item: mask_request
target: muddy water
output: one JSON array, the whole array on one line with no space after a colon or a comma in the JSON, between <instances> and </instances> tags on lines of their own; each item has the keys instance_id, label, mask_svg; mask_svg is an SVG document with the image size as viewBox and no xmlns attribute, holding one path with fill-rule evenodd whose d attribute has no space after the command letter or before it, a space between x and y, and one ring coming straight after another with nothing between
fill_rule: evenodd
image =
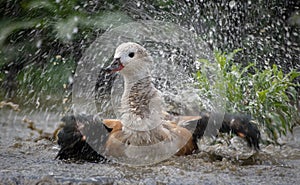
<instances>
[{"instance_id":1,"label":"muddy water","mask_svg":"<svg viewBox=\"0 0 300 185\"><path fill-rule=\"evenodd\" d=\"M295 135L282 138L283 146L261 146L262 150L258 153L245 148L243 142L237 138L230 139L224 142L220 141L214 145L201 145L202 152L193 155L182 157L174 157L168 160L155 165L143 167L133 167L115 164L78 163L64 162L54 159L59 149L55 142L48 139L59 123L60 113L40 112L36 111L32 112L18 112L7 109L0 109L0 184L299 184L300 180L300 128L295 129ZM35 129L28 128L29 122L34 123Z\"/></svg>"}]
</instances>

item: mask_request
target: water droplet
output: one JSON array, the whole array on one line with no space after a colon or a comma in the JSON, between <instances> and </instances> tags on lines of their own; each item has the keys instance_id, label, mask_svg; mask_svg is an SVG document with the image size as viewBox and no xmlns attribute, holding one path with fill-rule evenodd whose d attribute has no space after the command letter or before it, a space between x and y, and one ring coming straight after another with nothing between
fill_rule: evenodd
<instances>
[{"instance_id":1,"label":"water droplet","mask_svg":"<svg viewBox=\"0 0 300 185\"><path fill-rule=\"evenodd\" d=\"M36 47L39 48L40 48L42 44L42 40L38 40L36 44Z\"/></svg>"},{"instance_id":2,"label":"water droplet","mask_svg":"<svg viewBox=\"0 0 300 185\"><path fill-rule=\"evenodd\" d=\"M235 7L236 6L236 2L234 0L229 2L229 6L231 9Z\"/></svg>"},{"instance_id":3,"label":"water droplet","mask_svg":"<svg viewBox=\"0 0 300 185\"><path fill-rule=\"evenodd\" d=\"M78 33L78 27L74 27L73 29L73 33Z\"/></svg>"}]
</instances>

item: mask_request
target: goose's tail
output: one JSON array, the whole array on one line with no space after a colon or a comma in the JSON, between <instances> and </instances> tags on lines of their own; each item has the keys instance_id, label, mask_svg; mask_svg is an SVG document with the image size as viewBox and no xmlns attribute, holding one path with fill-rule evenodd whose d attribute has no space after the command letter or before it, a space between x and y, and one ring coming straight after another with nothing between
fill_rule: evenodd
<instances>
[{"instance_id":1,"label":"goose's tail","mask_svg":"<svg viewBox=\"0 0 300 185\"><path fill-rule=\"evenodd\" d=\"M220 127L219 132L225 133L229 133L231 132L243 138L247 141L249 147L253 147L256 151L260 149L259 144L261 136L260 137L260 132L256 124L252 123L251 116L247 115L235 114L230 114L226 113L224 116L224 120L223 120L221 128ZM193 134L193 140L196 142L203 136L208 123L210 117L210 113L205 111L200 114L202 119L198 120L196 128Z\"/></svg>"}]
</instances>

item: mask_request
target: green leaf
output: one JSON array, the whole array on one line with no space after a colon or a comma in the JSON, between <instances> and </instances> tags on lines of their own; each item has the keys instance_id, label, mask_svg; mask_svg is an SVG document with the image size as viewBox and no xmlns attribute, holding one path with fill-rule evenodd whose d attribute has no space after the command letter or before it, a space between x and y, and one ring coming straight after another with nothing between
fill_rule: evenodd
<instances>
[{"instance_id":1,"label":"green leaf","mask_svg":"<svg viewBox=\"0 0 300 185\"><path fill-rule=\"evenodd\" d=\"M258 97L260 101L261 102L265 102L267 95L267 93L270 91L268 89L258 92L257 93Z\"/></svg>"},{"instance_id":2,"label":"green leaf","mask_svg":"<svg viewBox=\"0 0 300 185\"><path fill-rule=\"evenodd\" d=\"M2 47L7 37L15 31L23 29L26 29L35 27L39 22L39 20L33 20L34 19L30 20L11 20L1 21L0 36L0 47Z\"/></svg>"},{"instance_id":3,"label":"green leaf","mask_svg":"<svg viewBox=\"0 0 300 185\"><path fill-rule=\"evenodd\" d=\"M23 7L29 10L36 9L44 9L51 10L51 11L56 9L56 6L54 4L47 0L33 0L27 3L23 3Z\"/></svg>"},{"instance_id":4,"label":"green leaf","mask_svg":"<svg viewBox=\"0 0 300 185\"><path fill-rule=\"evenodd\" d=\"M292 81L296 78L300 76L300 72L294 71L294 70L290 72L286 75L289 76L290 81Z\"/></svg>"},{"instance_id":5,"label":"green leaf","mask_svg":"<svg viewBox=\"0 0 300 185\"><path fill-rule=\"evenodd\" d=\"M66 19L61 19L59 22L58 20L54 26L54 30L56 31L57 35L56 34L57 38L58 38L66 42L67 41L72 40L74 34L78 33L78 26L81 21L82 21L82 17L81 17L78 15L74 15L70 16Z\"/></svg>"}]
</instances>

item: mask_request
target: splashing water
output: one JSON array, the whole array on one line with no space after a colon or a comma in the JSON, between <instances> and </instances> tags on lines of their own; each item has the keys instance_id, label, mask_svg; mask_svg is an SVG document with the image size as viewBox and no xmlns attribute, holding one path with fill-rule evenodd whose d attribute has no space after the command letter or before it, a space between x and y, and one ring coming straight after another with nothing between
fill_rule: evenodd
<instances>
[{"instance_id":1,"label":"splashing water","mask_svg":"<svg viewBox=\"0 0 300 185\"><path fill-rule=\"evenodd\" d=\"M151 73L155 87L161 91L167 111L175 114L193 116L198 116L201 110L205 109L213 112L204 135L214 136L222 124L224 113L224 99L221 92L212 92L212 97L207 97L200 93L198 86L193 75L200 67L197 62L200 59L215 63L213 53L201 39L193 32L174 24L157 21L142 21L140 22L132 22L108 31L99 37L86 51L79 63L74 77L73 94L73 102L75 114L90 114L99 116L101 118L120 118L121 115L120 108L121 97L124 89L122 77L117 74L105 74L103 70L112 60L115 48L122 43L127 42L135 42L144 46L150 53L154 61L152 66ZM168 158L175 154L180 148L174 147L176 142L163 142L155 146L137 147L133 150L135 154L133 159L127 159L120 161L129 164L140 165L156 163ZM222 81L217 74L218 69L206 69L204 68L200 70L206 70L207 77L212 85ZM195 129L195 125L190 128L191 132ZM94 143L89 143L92 147Z\"/></svg>"}]
</instances>

